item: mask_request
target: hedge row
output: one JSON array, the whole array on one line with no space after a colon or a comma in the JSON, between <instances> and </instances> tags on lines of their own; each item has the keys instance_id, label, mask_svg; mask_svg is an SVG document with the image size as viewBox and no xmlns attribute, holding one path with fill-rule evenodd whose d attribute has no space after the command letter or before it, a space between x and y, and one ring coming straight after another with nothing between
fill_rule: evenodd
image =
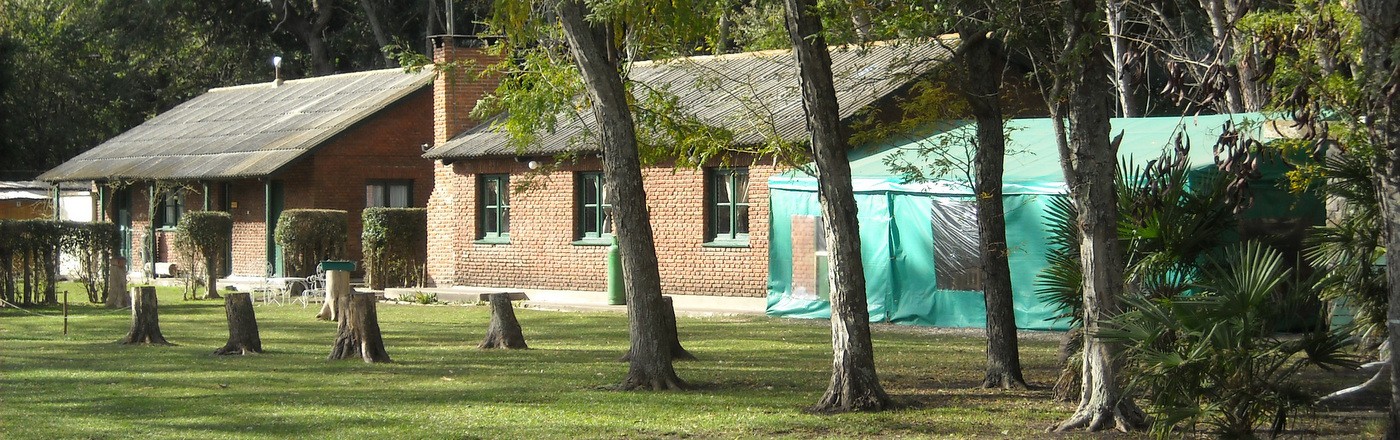
<instances>
[{"instance_id":1,"label":"hedge row","mask_svg":"<svg viewBox=\"0 0 1400 440\"><path fill-rule=\"evenodd\" d=\"M426 254L427 230L427 210L422 208L367 208L362 212L363 228L362 238L367 284L373 289L383 289L387 287L405 287L421 282L423 258Z\"/></svg>"},{"instance_id":2,"label":"hedge row","mask_svg":"<svg viewBox=\"0 0 1400 440\"><path fill-rule=\"evenodd\" d=\"M57 302L55 287L58 277L58 256L63 251L77 258L80 264L78 277L83 281L90 301L99 302L104 300L109 258L115 254L119 240L118 228L112 223L84 223L43 219L30 220L0 220L0 298L10 303L27 304L43 303L52 304Z\"/></svg>"},{"instance_id":3,"label":"hedge row","mask_svg":"<svg viewBox=\"0 0 1400 440\"><path fill-rule=\"evenodd\" d=\"M305 209L290 209L282 212L275 229L275 241L284 247L287 275L294 276L307 276L313 274L320 261L344 259L348 230L348 213L343 210Z\"/></svg>"}]
</instances>

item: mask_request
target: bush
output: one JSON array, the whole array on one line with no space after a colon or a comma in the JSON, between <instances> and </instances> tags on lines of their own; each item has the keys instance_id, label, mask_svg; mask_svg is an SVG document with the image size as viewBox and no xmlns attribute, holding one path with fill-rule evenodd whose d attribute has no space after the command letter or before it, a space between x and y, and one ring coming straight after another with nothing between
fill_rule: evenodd
<instances>
[{"instance_id":1,"label":"bush","mask_svg":"<svg viewBox=\"0 0 1400 440\"><path fill-rule=\"evenodd\" d=\"M90 302L105 302L107 276L110 269L110 260L117 252L120 236L118 226L109 222L86 223L64 222L61 247L62 251L74 256L79 262L79 277L82 281Z\"/></svg>"},{"instance_id":2,"label":"bush","mask_svg":"<svg viewBox=\"0 0 1400 440\"><path fill-rule=\"evenodd\" d=\"M417 283L420 279L421 268L426 256L427 229L427 210L420 208L367 208L362 212L363 230L362 237L367 281L371 289L382 289L386 287L402 287Z\"/></svg>"},{"instance_id":3,"label":"bush","mask_svg":"<svg viewBox=\"0 0 1400 440\"><path fill-rule=\"evenodd\" d=\"M1224 258L1205 268L1197 285L1200 293L1155 299L1138 293L1125 301L1129 309L1100 330L1100 336L1124 342L1133 385L1150 396L1155 434L1166 438L1179 423L1192 430L1202 426L1225 438L1253 438L1253 428L1260 423L1271 423L1275 436L1286 427L1288 414L1315 401L1294 381L1297 372L1307 366L1354 368L1356 362L1344 352L1345 334L1320 330L1295 338L1278 338L1273 329L1307 298L1307 292L1292 287L1290 271L1284 267L1281 253L1252 241L1228 250Z\"/></svg>"},{"instance_id":4,"label":"bush","mask_svg":"<svg viewBox=\"0 0 1400 440\"><path fill-rule=\"evenodd\" d=\"M342 210L290 209L282 212L275 230L275 241L284 247L288 276L307 276L313 274L320 261L345 259L348 225L348 213Z\"/></svg>"},{"instance_id":5,"label":"bush","mask_svg":"<svg viewBox=\"0 0 1400 440\"><path fill-rule=\"evenodd\" d=\"M76 243L77 239L68 236L79 234L83 229L76 223L45 219L28 220L0 220L0 299L13 303L30 304L38 303L53 304L58 302L55 287L58 276L58 257L66 242Z\"/></svg>"},{"instance_id":6,"label":"bush","mask_svg":"<svg viewBox=\"0 0 1400 440\"><path fill-rule=\"evenodd\" d=\"M224 258L231 246L233 226L233 221L230 213L214 211L196 211L186 213L181 217L176 233L175 244L179 253L189 269L186 273L186 294L193 297L196 272L204 275L204 284L208 292L207 297L218 298L216 283Z\"/></svg>"}]
</instances>

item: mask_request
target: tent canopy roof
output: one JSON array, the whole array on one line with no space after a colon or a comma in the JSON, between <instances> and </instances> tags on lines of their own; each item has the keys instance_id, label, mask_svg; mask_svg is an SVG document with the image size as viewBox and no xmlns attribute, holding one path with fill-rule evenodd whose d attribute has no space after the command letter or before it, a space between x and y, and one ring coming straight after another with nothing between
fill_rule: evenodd
<instances>
[{"instance_id":1,"label":"tent canopy roof","mask_svg":"<svg viewBox=\"0 0 1400 440\"><path fill-rule=\"evenodd\" d=\"M926 182L905 182L905 178L891 169L890 163L907 163L923 170L937 169L935 163L940 158L920 156L918 151L934 145L947 150L943 156L959 163L970 163L976 147L976 124L971 122L942 123L927 133L903 136L856 147L848 154L857 191L897 191L942 194L972 194L963 170L953 169L944 177ZM1264 130L1262 125L1269 118L1257 113L1176 117L1115 118L1111 120L1112 135L1124 134L1118 158L1138 165L1156 159L1171 148L1177 133L1182 133L1190 143L1189 161L1193 167L1214 166L1213 147L1226 122L1230 122L1261 141L1274 130ZM1066 192L1052 120L1048 118L1026 118L1007 121L1007 153L1004 175L1004 192L1008 194L1058 194ZM815 190L815 179L797 170L770 178L770 186L781 189Z\"/></svg>"}]
</instances>

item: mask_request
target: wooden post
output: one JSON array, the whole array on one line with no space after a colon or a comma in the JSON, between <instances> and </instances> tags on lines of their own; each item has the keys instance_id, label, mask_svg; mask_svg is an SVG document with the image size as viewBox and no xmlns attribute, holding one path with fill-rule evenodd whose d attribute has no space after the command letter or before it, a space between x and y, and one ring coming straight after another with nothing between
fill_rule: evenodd
<instances>
[{"instance_id":1,"label":"wooden post","mask_svg":"<svg viewBox=\"0 0 1400 440\"><path fill-rule=\"evenodd\" d=\"M340 296L337 334L328 360L360 358L367 363L392 362L385 349L377 319L376 304L377 299L374 293L357 293Z\"/></svg>"},{"instance_id":2,"label":"wooden post","mask_svg":"<svg viewBox=\"0 0 1400 440\"><path fill-rule=\"evenodd\" d=\"M338 321L339 303L340 298L347 296L350 292L349 271L331 270L326 272L326 279L325 298L322 308L316 317L322 320Z\"/></svg>"},{"instance_id":3,"label":"wooden post","mask_svg":"<svg viewBox=\"0 0 1400 440\"><path fill-rule=\"evenodd\" d=\"M261 353L262 348L252 300L249 292L232 292L224 295L227 322L229 330L229 337L225 346L214 351L214 355L243 355Z\"/></svg>"},{"instance_id":4,"label":"wooden post","mask_svg":"<svg viewBox=\"0 0 1400 440\"><path fill-rule=\"evenodd\" d=\"M130 307L130 297L127 291L127 260L119 255L111 258L109 264L107 284L107 298L105 306L112 309Z\"/></svg>"},{"instance_id":5,"label":"wooden post","mask_svg":"<svg viewBox=\"0 0 1400 440\"><path fill-rule=\"evenodd\" d=\"M495 293L490 295L491 317L485 338L477 348L484 349L502 348L513 349L528 349L522 330L514 313L508 293Z\"/></svg>"},{"instance_id":6,"label":"wooden post","mask_svg":"<svg viewBox=\"0 0 1400 440\"><path fill-rule=\"evenodd\" d=\"M66 289L63 293L63 333L65 336L68 335L68 292Z\"/></svg>"},{"instance_id":7,"label":"wooden post","mask_svg":"<svg viewBox=\"0 0 1400 440\"><path fill-rule=\"evenodd\" d=\"M132 304L132 325L128 335L118 342L125 344L143 344L170 345L163 336L159 328L158 308L156 291L154 286L137 286L131 288Z\"/></svg>"}]
</instances>

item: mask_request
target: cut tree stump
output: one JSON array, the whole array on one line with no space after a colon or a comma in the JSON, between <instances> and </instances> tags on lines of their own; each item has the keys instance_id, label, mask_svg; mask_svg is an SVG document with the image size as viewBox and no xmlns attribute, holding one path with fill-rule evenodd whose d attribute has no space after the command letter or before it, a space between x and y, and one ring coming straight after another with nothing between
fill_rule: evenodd
<instances>
[{"instance_id":1,"label":"cut tree stump","mask_svg":"<svg viewBox=\"0 0 1400 440\"><path fill-rule=\"evenodd\" d=\"M261 353L262 349L258 328L255 316L252 298L248 292L229 292L224 296L226 313L229 331L229 337L225 346L214 351L214 355L243 355Z\"/></svg>"},{"instance_id":2,"label":"cut tree stump","mask_svg":"<svg viewBox=\"0 0 1400 440\"><path fill-rule=\"evenodd\" d=\"M322 320L339 321L338 310L340 299L350 294L350 290L349 271L332 270L326 272L326 278L325 295L323 305L316 317Z\"/></svg>"},{"instance_id":3,"label":"cut tree stump","mask_svg":"<svg viewBox=\"0 0 1400 440\"><path fill-rule=\"evenodd\" d=\"M522 330L514 313L509 293L495 293L490 295L491 317L485 339L477 348L484 349L504 348L509 349L528 349Z\"/></svg>"},{"instance_id":4,"label":"cut tree stump","mask_svg":"<svg viewBox=\"0 0 1400 440\"><path fill-rule=\"evenodd\" d=\"M377 319L376 304L376 296L372 293L353 293L339 297L338 312L338 329L329 360L360 358L369 363L392 362L385 349Z\"/></svg>"},{"instance_id":5,"label":"cut tree stump","mask_svg":"<svg viewBox=\"0 0 1400 440\"><path fill-rule=\"evenodd\" d=\"M131 288L132 307L132 325L128 334L119 342L123 344L148 344L171 345L163 336L159 328L158 307L156 292L154 286L137 286Z\"/></svg>"},{"instance_id":6,"label":"cut tree stump","mask_svg":"<svg viewBox=\"0 0 1400 440\"><path fill-rule=\"evenodd\" d=\"M127 274L126 259L122 257L114 257L110 259L107 280L107 297L105 302L105 306L110 309L130 307L130 296L127 289Z\"/></svg>"},{"instance_id":7,"label":"cut tree stump","mask_svg":"<svg viewBox=\"0 0 1400 440\"><path fill-rule=\"evenodd\" d=\"M662 319L662 328L668 333L663 336L670 340L669 344L672 360L697 360L698 358L688 351L681 345L678 334L677 326L677 322L672 299L670 296L663 296ZM627 362L631 360L632 353L629 346L629 351L619 360L623 362Z\"/></svg>"}]
</instances>

